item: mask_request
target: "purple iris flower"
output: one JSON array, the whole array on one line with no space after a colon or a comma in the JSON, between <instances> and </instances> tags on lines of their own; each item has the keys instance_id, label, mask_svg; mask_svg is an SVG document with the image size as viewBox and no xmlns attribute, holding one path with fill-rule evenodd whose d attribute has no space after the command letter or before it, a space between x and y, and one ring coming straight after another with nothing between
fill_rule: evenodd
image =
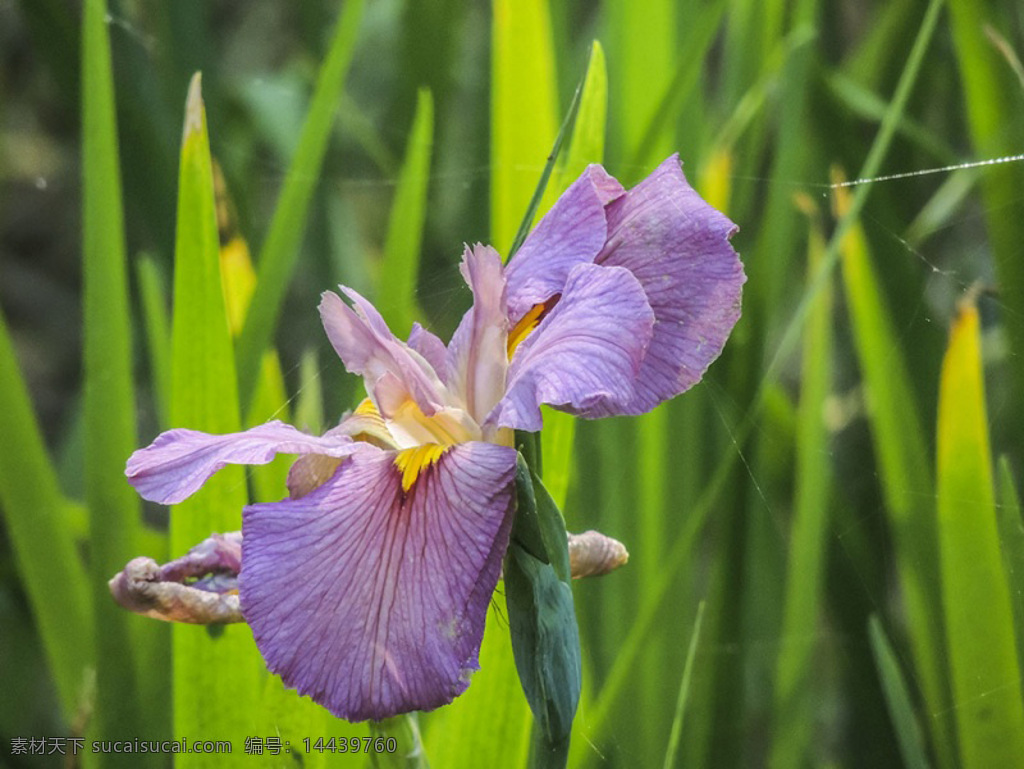
<instances>
[{"instance_id":1,"label":"purple iris flower","mask_svg":"<svg viewBox=\"0 0 1024 769\"><path fill-rule=\"evenodd\" d=\"M183 429L169 430L128 460L127 477L144 498L167 504L182 502L225 464L264 464L278 453L302 454L288 475L289 499L245 507L239 586L241 610L271 671L339 716L351 720L377 719L448 703L466 688L478 658L487 608L498 579L515 509L513 430L540 430L542 403L584 417L643 413L694 385L720 352L739 315L743 270L729 239L737 227L701 199L685 179L676 155L628 192L600 166L590 166L540 222L507 267L493 248L477 245L465 251L461 269L475 300L448 345L417 324L406 343L395 337L373 306L353 290L324 294L319 309L329 339L348 370L364 377L368 399L333 429L318 438L276 421L231 435L211 435Z\"/></svg>"}]
</instances>

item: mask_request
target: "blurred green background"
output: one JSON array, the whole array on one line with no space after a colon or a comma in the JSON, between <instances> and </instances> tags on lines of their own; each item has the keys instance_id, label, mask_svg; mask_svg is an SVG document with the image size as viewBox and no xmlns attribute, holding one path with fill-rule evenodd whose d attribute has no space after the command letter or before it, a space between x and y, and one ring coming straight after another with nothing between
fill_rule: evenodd
<instances>
[{"instance_id":1,"label":"blurred green background","mask_svg":"<svg viewBox=\"0 0 1024 769\"><path fill-rule=\"evenodd\" d=\"M321 292L343 282L372 298L400 336L416 317L446 340L471 300L456 271L463 243L489 242L506 254L578 84L587 76L579 117L541 208L591 161L631 186L676 150L693 185L741 227L733 242L747 267L743 317L724 353L699 386L644 418L575 423L548 415L544 475L572 530L598 529L627 543L631 562L613 575L575 584L584 658L584 685L570 767L1023 766L1024 535L1017 496L1024 457L1024 165L1018 161L956 169L946 167L1024 153L1024 5L1008 0L850 2L715 0L269 2L0 0L0 693L0 763L7 766L168 766L169 756L29 755L13 750L16 737L231 739L232 756L178 756L175 765L386 766L526 766L531 719L511 662L500 584L474 684L452 707L380 727L422 753L413 760L306 752L301 740L378 733L336 720L265 673L247 628L171 628L117 609L104 582L132 556L175 557L211 531L237 528L245 501L280 498L286 463L224 481L173 512L141 506L121 475L127 454L171 425L226 431L277 416L314 431L331 426L358 393L326 341L315 308ZM209 130L181 144L186 88L200 69ZM245 756L245 736L290 740L291 754ZM842 179L897 177L840 187Z\"/></svg>"}]
</instances>

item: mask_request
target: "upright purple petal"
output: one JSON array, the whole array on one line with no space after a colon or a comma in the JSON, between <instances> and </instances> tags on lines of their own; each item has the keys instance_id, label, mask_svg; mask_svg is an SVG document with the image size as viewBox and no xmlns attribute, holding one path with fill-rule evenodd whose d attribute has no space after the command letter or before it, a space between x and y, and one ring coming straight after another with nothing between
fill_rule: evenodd
<instances>
[{"instance_id":1,"label":"upright purple petal","mask_svg":"<svg viewBox=\"0 0 1024 769\"><path fill-rule=\"evenodd\" d=\"M505 389L505 374L508 367L507 339L508 325L506 306L505 281L500 256L493 248L478 244L471 249L466 248L461 269L463 276L473 292L473 306L464 316L453 337L448 350L446 380L450 390L463 399L471 416L480 423L500 399Z\"/></svg>"},{"instance_id":2,"label":"upright purple petal","mask_svg":"<svg viewBox=\"0 0 1024 769\"><path fill-rule=\"evenodd\" d=\"M533 305L542 303L563 289L573 266L594 261L606 241L605 205L624 193L622 186L599 165L591 165L566 191L542 219L507 265L508 303L509 318L516 323Z\"/></svg>"},{"instance_id":3,"label":"upright purple petal","mask_svg":"<svg viewBox=\"0 0 1024 769\"><path fill-rule=\"evenodd\" d=\"M439 375L445 371L445 362L447 353L445 344L437 336L414 321L407 344L413 350L423 357Z\"/></svg>"},{"instance_id":4,"label":"upright purple petal","mask_svg":"<svg viewBox=\"0 0 1024 769\"><path fill-rule=\"evenodd\" d=\"M634 383L650 339L654 317L640 283L625 268L580 264L571 270L560 300L540 324L516 350L510 365L506 395L488 418L488 423L536 432L543 425L538 405L545 403L577 415L592 417L612 412L635 397Z\"/></svg>"},{"instance_id":5,"label":"upright purple petal","mask_svg":"<svg viewBox=\"0 0 1024 769\"><path fill-rule=\"evenodd\" d=\"M281 675L285 682L347 720L380 719L415 709L432 709L448 702L464 690L475 668L489 601L499 575L501 559L507 545L513 507L514 449L489 444L470 443L455 446L422 472L407 493L403 493L394 453L374 450L351 457L327 483L301 499L247 507L243 517L243 552L240 588L242 610L270 670Z\"/></svg>"},{"instance_id":6,"label":"upright purple petal","mask_svg":"<svg viewBox=\"0 0 1024 769\"><path fill-rule=\"evenodd\" d=\"M443 387L437 374L425 358L394 337L383 319L372 305L355 291L341 286L342 291L353 301L354 307L350 307L334 292L324 292L319 309L324 327L332 345L350 372L361 375L365 378L368 394L376 400L375 386L387 375L401 383L403 389L428 417L444 403ZM391 414L382 412L386 418Z\"/></svg>"},{"instance_id":7,"label":"upright purple petal","mask_svg":"<svg viewBox=\"0 0 1024 769\"><path fill-rule=\"evenodd\" d=\"M693 386L720 352L740 313L741 288L745 279L740 259L728 241L737 226L703 200L686 181L677 155L673 155L659 166L651 175L608 206L608 240L596 263L626 267L641 283L656 317L653 336L637 380L637 396L614 413L640 414Z\"/></svg>"},{"instance_id":8,"label":"upright purple petal","mask_svg":"<svg viewBox=\"0 0 1024 769\"><path fill-rule=\"evenodd\" d=\"M334 430L320 437L309 435L279 421L273 421L243 432L215 435L187 429L175 429L162 433L146 448L134 452L127 462L126 475L139 494L147 499L164 504L177 504L197 491L207 479L227 464L259 465L269 463L277 453L294 454L316 453L332 457L348 456L366 444L355 443L344 430Z\"/></svg>"}]
</instances>

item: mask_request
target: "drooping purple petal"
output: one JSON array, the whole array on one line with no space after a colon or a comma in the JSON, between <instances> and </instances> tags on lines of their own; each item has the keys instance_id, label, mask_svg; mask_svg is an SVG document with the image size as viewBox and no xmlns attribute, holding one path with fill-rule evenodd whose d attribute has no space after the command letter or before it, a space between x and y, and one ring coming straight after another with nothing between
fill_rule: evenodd
<instances>
[{"instance_id":1,"label":"drooping purple petal","mask_svg":"<svg viewBox=\"0 0 1024 769\"><path fill-rule=\"evenodd\" d=\"M374 450L351 457L327 483L301 499L247 507L243 516L243 552L240 591L243 612L270 670L281 675L285 682L347 720L380 719L415 709L432 709L450 701L467 687L469 674L475 669L488 604L497 580L511 522L515 452L511 448L476 442L451 447L436 463L422 471L408 493L403 493L394 453Z\"/></svg>"},{"instance_id":2,"label":"drooping purple petal","mask_svg":"<svg viewBox=\"0 0 1024 769\"><path fill-rule=\"evenodd\" d=\"M650 340L654 317L640 283L624 268L580 263L570 272L560 300L540 324L517 349L510 363L506 395L488 418L488 422L529 431L540 430L542 423L539 405L545 403L580 416L602 416L634 398L634 382Z\"/></svg>"},{"instance_id":3,"label":"drooping purple petal","mask_svg":"<svg viewBox=\"0 0 1024 769\"><path fill-rule=\"evenodd\" d=\"M425 415L431 415L444 401L440 379L425 358L395 337L374 307L355 291L341 286L342 291L353 301L354 308L350 307L334 292L324 292L319 309L324 327L332 345L350 372L361 375L365 378L368 394L376 400L375 386L386 374L400 382L408 397L416 402ZM386 417L392 416L382 410L382 414Z\"/></svg>"},{"instance_id":4,"label":"drooping purple petal","mask_svg":"<svg viewBox=\"0 0 1024 769\"><path fill-rule=\"evenodd\" d=\"M541 303L562 290L574 265L593 262L606 240L605 205L624 193L622 186L599 165L591 165L563 194L530 234L506 267L509 318L516 323L533 305Z\"/></svg>"},{"instance_id":5,"label":"drooping purple petal","mask_svg":"<svg viewBox=\"0 0 1024 769\"><path fill-rule=\"evenodd\" d=\"M309 435L279 421L272 421L242 432L214 435L187 429L175 429L162 433L148 447L135 451L127 462L126 475L139 494L149 500L164 504L177 504L197 491L207 479L227 464L259 465L269 463L277 453L294 454L316 453L334 457L348 456L366 444L356 443L343 431L334 430L320 437Z\"/></svg>"},{"instance_id":6,"label":"drooping purple petal","mask_svg":"<svg viewBox=\"0 0 1024 769\"><path fill-rule=\"evenodd\" d=\"M745 279L740 259L728 241L737 226L703 200L686 181L677 155L672 155L641 183L607 206L608 240L596 261L604 266L625 266L641 283L656 317L653 336L637 380L635 397L614 414L640 414L696 384L721 350L740 313L741 288Z\"/></svg>"},{"instance_id":7,"label":"drooping purple petal","mask_svg":"<svg viewBox=\"0 0 1024 769\"><path fill-rule=\"evenodd\" d=\"M453 337L448 349L446 380L451 391L463 399L471 416L480 423L499 400L505 390L505 374L508 367L507 340L508 325L503 268L500 257L493 248L478 244L471 249L466 247L461 268L462 274L473 293L473 306L464 316Z\"/></svg>"}]
</instances>

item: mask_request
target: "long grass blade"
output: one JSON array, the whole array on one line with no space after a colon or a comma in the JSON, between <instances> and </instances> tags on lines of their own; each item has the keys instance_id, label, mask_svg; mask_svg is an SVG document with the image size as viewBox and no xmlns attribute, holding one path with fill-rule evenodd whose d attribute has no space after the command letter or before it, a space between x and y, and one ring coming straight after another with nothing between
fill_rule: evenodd
<instances>
[{"instance_id":1,"label":"long grass blade","mask_svg":"<svg viewBox=\"0 0 1024 769\"><path fill-rule=\"evenodd\" d=\"M547 0L494 0L492 29L491 126L491 240L500 253L509 254L524 212L529 209L529 205L557 131L557 85L549 6Z\"/></svg>"},{"instance_id":2,"label":"long grass blade","mask_svg":"<svg viewBox=\"0 0 1024 769\"><path fill-rule=\"evenodd\" d=\"M590 163L603 163L607 128L608 94L608 79L605 53L599 41L595 40L591 45L587 67L580 92L578 109L573 126L570 143L559 171L558 181L551 190L560 195L574 181L578 178Z\"/></svg>"},{"instance_id":3,"label":"long grass blade","mask_svg":"<svg viewBox=\"0 0 1024 769\"><path fill-rule=\"evenodd\" d=\"M979 313L971 298L962 303L952 328L941 374L937 432L937 457L938 527L942 569L941 580L952 684L962 766L966 769L1024 764L1024 705L1021 694L1020 668L1015 645L1013 612L999 545L981 356Z\"/></svg>"},{"instance_id":4,"label":"long grass blade","mask_svg":"<svg viewBox=\"0 0 1024 769\"><path fill-rule=\"evenodd\" d=\"M136 269L146 336L146 345L149 356L150 377L159 418L158 422L163 427L168 427L171 360L170 339L171 339L168 296L163 277L153 258L147 255L138 260Z\"/></svg>"},{"instance_id":5,"label":"long grass blade","mask_svg":"<svg viewBox=\"0 0 1024 769\"><path fill-rule=\"evenodd\" d=\"M738 462L738 452L732 446L724 450L698 500L690 510L678 533L668 549L656 582L646 587L644 598L624 640L618 646L614 661L600 689L586 714L586 738L592 740L604 730L612 716L613 709L634 674L638 660L645 651L645 641L654 626L661 618L670 597L674 595L681 569L693 551L695 545ZM570 767L584 766L591 754L584 740L575 740L570 755ZM743 440L745 436L738 435L737 440Z\"/></svg>"},{"instance_id":6,"label":"long grass blade","mask_svg":"<svg viewBox=\"0 0 1024 769\"><path fill-rule=\"evenodd\" d=\"M937 716L928 726L940 757L951 755L949 712L950 698L943 669L942 610L937 587L939 580L938 547L932 512L932 476L928 464L925 438L906 363L868 251L867 241L859 224L852 224L841 244L843 281L858 360L871 406L870 425L880 473L881 485L897 552L897 569L906 604L910 638L914 652L915 669L929 711ZM836 189L837 215L846 218L852 204L844 189Z\"/></svg>"},{"instance_id":7,"label":"long grass blade","mask_svg":"<svg viewBox=\"0 0 1024 769\"><path fill-rule=\"evenodd\" d=\"M804 337L796 444L795 508L791 530L779 653L775 672L773 741L771 765L781 767L797 766L807 761L807 749L813 729L812 699L814 684L812 677L814 654L817 646L819 607L824 592L825 536L828 524L830 477L829 437L824 419L825 403L830 391L832 335L832 300L830 287L826 286L814 303ZM813 282L816 270L820 269L825 245L823 231L812 204L808 199L803 206L811 218L808 267L808 283Z\"/></svg>"},{"instance_id":8,"label":"long grass blade","mask_svg":"<svg viewBox=\"0 0 1024 769\"><path fill-rule=\"evenodd\" d=\"M233 352L221 279L219 246L212 171L206 122L198 73L190 85L185 117L180 170L172 332L171 424L221 433L239 430L240 421ZM205 627L176 625L173 630L173 728L176 738L226 739L240 746L259 721L259 658L247 627L233 624L210 632ZM239 530L242 508L248 500L242 468L228 466L192 498L174 507L171 513L171 554L182 554L212 533ZM179 765L190 767L241 765L248 760L244 753L228 755L190 753L178 757Z\"/></svg>"},{"instance_id":9,"label":"long grass blade","mask_svg":"<svg viewBox=\"0 0 1024 769\"><path fill-rule=\"evenodd\" d=\"M612 83L616 93L616 128L620 134L619 140L620 156L627 158L635 158L650 125L655 121L662 97L668 90L676 69L676 59L679 48L677 36L677 4L672 0L651 0L645 3L642 14L637 12L635 4L626 0L613 0L607 4L606 21L608 28L609 50L615 64L612 70ZM673 151L674 133L671 122L665 121L654 145L646 148L649 154L663 159ZM641 168L629 168L628 173L637 177L646 172ZM635 180L625 178L624 184Z\"/></svg>"},{"instance_id":10,"label":"long grass blade","mask_svg":"<svg viewBox=\"0 0 1024 769\"><path fill-rule=\"evenodd\" d=\"M553 160L547 155L556 136L556 80L549 8L546 0L493 0L491 79L491 241L501 252L508 253L522 221L528 227L533 215L524 218L524 212L539 205L538 179L552 171ZM516 672L507 623L493 612L489 616L479 657L480 669L466 693L431 719L425 735L428 753L439 766L523 766L528 756L531 717Z\"/></svg>"},{"instance_id":11,"label":"long grass blade","mask_svg":"<svg viewBox=\"0 0 1024 769\"><path fill-rule=\"evenodd\" d=\"M998 463L999 489L999 504L997 508L997 515L1002 556L1014 610L1014 624L1018 659L1019 663L1024 661L1024 521L1022 521L1020 501L1012 475L1008 459L1004 455Z\"/></svg>"},{"instance_id":12,"label":"long grass blade","mask_svg":"<svg viewBox=\"0 0 1024 769\"><path fill-rule=\"evenodd\" d=\"M1019 152L1024 119L1020 96L1020 86L998 48L986 33L986 27L1002 30L1012 30L1014 23L1008 9L990 1L949 0L950 20L966 105L966 116L975 153L978 158L996 157ZM986 169L982 182L987 227L1002 298L1007 310L1001 317L1014 352L1008 361L1017 391L1024 389L1024 272L1024 262L1017 257L1024 234L1024 219L1007 214L1019 199L1019 192L1024 182L1024 166L1018 162ZM1008 404L1010 412L1006 420L1017 435L1024 426L1024 407L1016 400Z\"/></svg>"},{"instance_id":13,"label":"long grass blade","mask_svg":"<svg viewBox=\"0 0 1024 769\"><path fill-rule=\"evenodd\" d=\"M922 731L915 714L909 688L902 671L897 655L888 639L877 615L872 615L869 619L869 636L876 665L885 694L888 708L899 743L902 758L907 769L927 769L930 765L926 757Z\"/></svg>"},{"instance_id":14,"label":"long grass blade","mask_svg":"<svg viewBox=\"0 0 1024 769\"><path fill-rule=\"evenodd\" d=\"M250 308L256 282L256 276L247 242L238 230L235 220L232 200L218 166L214 164L214 184L218 216L220 274L229 329L234 339L240 333ZM290 423L287 395L279 358L276 351L269 349L263 355L259 377L253 399L243 417L242 425L247 428L274 419ZM286 479L293 458L280 454L267 464L249 469L255 502L275 502L287 496Z\"/></svg>"},{"instance_id":15,"label":"long grass blade","mask_svg":"<svg viewBox=\"0 0 1024 769\"><path fill-rule=\"evenodd\" d=\"M689 695L694 663L699 642L705 606L705 602L701 601L698 606L697 613L686 656L675 712L672 723L664 764L664 769L671 769L675 764L687 704Z\"/></svg>"},{"instance_id":16,"label":"long grass blade","mask_svg":"<svg viewBox=\"0 0 1024 769\"><path fill-rule=\"evenodd\" d=\"M294 424L303 430L319 435L324 430L323 399L321 380L317 357L314 350L308 350L302 354L299 369L299 380L300 386L294 411Z\"/></svg>"},{"instance_id":17,"label":"long grass blade","mask_svg":"<svg viewBox=\"0 0 1024 769\"><path fill-rule=\"evenodd\" d=\"M944 0L930 0L892 98L867 155L858 173L858 178L870 178L877 175L906 109L912 91L922 67L926 51L936 29ZM824 266L813 286L803 294L800 303L787 323L781 340L774 353L764 377L764 381L775 381L782 364L792 352L813 300L838 262L840 254L840 245L857 220L873 185L864 184L856 187L843 214L837 224L828 243L823 259Z\"/></svg>"},{"instance_id":18,"label":"long grass blade","mask_svg":"<svg viewBox=\"0 0 1024 769\"><path fill-rule=\"evenodd\" d=\"M258 260L258 279L252 306L237 345L238 377L242 403L248 403L254 391L263 353L269 344L299 251L311 199L319 177L340 92L351 61L364 4L363 0L348 0L343 5L327 56L320 70L308 113Z\"/></svg>"},{"instance_id":19,"label":"long grass blade","mask_svg":"<svg viewBox=\"0 0 1024 769\"><path fill-rule=\"evenodd\" d=\"M688 21L685 41L680 46L680 53L671 82L667 84L656 109L646 126L642 126L639 115L625 120L630 127L624 131L635 135L626 138L632 166L639 172L665 158L657 156L669 148L668 138L672 136L672 128L697 88L703 70L701 66L714 42L724 14L726 3L719 0L698 8L693 19ZM683 151L694 152L694 147L680 147ZM641 126L644 133L636 135Z\"/></svg>"},{"instance_id":20,"label":"long grass blade","mask_svg":"<svg viewBox=\"0 0 1024 769\"><path fill-rule=\"evenodd\" d=\"M479 656L480 669L474 674L470 688L450 705L430 716L424 739L427 754L435 765L463 769L482 766L518 769L526 765L530 742L531 716L515 669L507 618L493 606L489 613ZM500 581L496 592L503 595L504 585Z\"/></svg>"},{"instance_id":21,"label":"long grass blade","mask_svg":"<svg viewBox=\"0 0 1024 769\"><path fill-rule=\"evenodd\" d=\"M607 76L604 52L599 42L594 40L591 47L587 70L579 94L579 105L573 126L571 142L565 155L565 159L558 172L557 181L548 188L545 203L549 205L574 181L578 178L589 164L603 162L606 127L607 103ZM576 431L576 417L544 406L543 410L544 428L541 435L541 447L544 460L544 483L557 507L564 511L573 473L573 449Z\"/></svg>"},{"instance_id":22,"label":"long grass blade","mask_svg":"<svg viewBox=\"0 0 1024 769\"><path fill-rule=\"evenodd\" d=\"M0 509L55 684L65 723L73 722L82 700L87 666L94 664L94 644L89 581L85 568L76 549L72 530L64 522L63 503L54 469L46 450L4 319L0 314L0 432L7 444L18 449L0 451Z\"/></svg>"},{"instance_id":23,"label":"long grass blade","mask_svg":"<svg viewBox=\"0 0 1024 769\"><path fill-rule=\"evenodd\" d=\"M407 337L417 313L416 293L430 176L434 115L432 95L428 89L421 89L418 95L416 111L392 206L376 298L378 306L393 331L401 338Z\"/></svg>"},{"instance_id":24,"label":"long grass blade","mask_svg":"<svg viewBox=\"0 0 1024 769\"><path fill-rule=\"evenodd\" d=\"M161 728L160 721L145 723L140 686L143 672L159 677L160 668L141 664L148 649L165 630L125 612L110 599L107 581L138 553L141 520L140 500L124 479L124 463L137 443L125 241L112 70L105 1L89 0L84 6L82 60L84 331L85 384L84 413L84 444L86 495L90 518L90 538L96 638L96 729L100 739L132 737ZM131 760L122 756L120 763L127 765ZM155 679L148 688L160 688Z\"/></svg>"}]
</instances>

